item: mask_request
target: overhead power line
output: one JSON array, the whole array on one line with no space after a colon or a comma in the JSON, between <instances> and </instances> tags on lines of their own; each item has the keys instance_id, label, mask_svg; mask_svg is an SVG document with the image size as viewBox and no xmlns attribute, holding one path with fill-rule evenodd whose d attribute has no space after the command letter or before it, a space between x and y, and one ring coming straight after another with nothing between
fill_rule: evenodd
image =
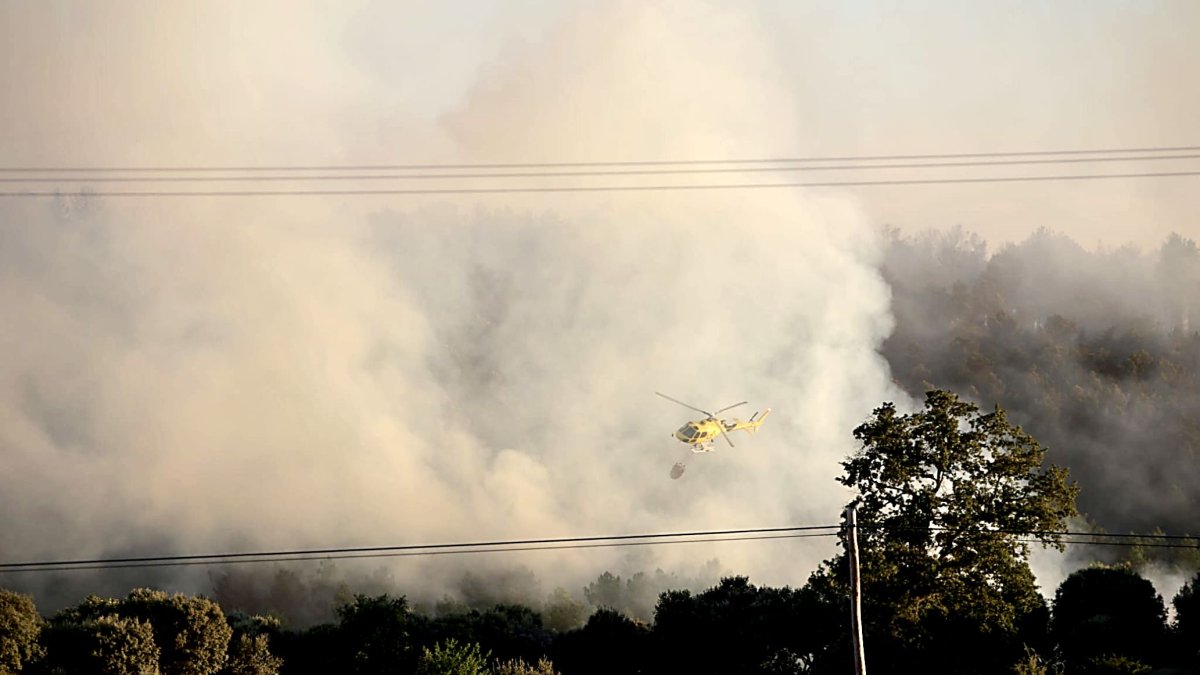
<instances>
[{"instance_id":1,"label":"overhead power line","mask_svg":"<svg viewBox=\"0 0 1200 675\"><path fill-rule=\"evenodd\" d=\"M1191 549L1200 549L1200 544L1168 543L1158 543L1127 541L1100 541L1094 540L1064 540L1063 543L1070 545L1089 545L1112 546L1142 548L1168 548Z\"/></svg>"},{"instance_id":2,"label":"overhead power line","mask_svg":"<svg viewBox=\"0 0 1200 675\"><path fill-rule=\"evenodd\" d=\"M64 566L31 567L8 570L0 569L0 574L5 573L95 570L162 567L206 566L274 562L293 562L389 558L494 553L644 546L723 542L772 540L838 536L836 531L803 534L756 535L729 537L674 539L657 541L623 541L581 544L545 545L507 547L468 548L448 550L429 550L350 554L329 554L325 555L203 560L171 561Z\"/></svg>"},{"instance_id":3,"label":"overhead power line","mask_svg":"<svg viewBox=\"0 0 1200 675\"><path fill-rule=\"evenodd\" d=\"M404 557L577 549L791 539L838 536L841 525L808 526L617 535L505 540L369 547L353 547L128 557L0 563L0 573L44 572L192 566ZM1046 533L990 531L988 533L1017 535L1014 541L1022 543L1046 543L1043 539L1023 538L1035 534L1069 537L1060 541L1069 545L1093 545L1131 547L1191 549L1200 548L1200 535L1138 534L1110 534L1069 531L1054 531ZM968 528L925 528L925 531L972 531ZM878 525L864 524L862 529L879 529ZM898 531L921 531L920 527ZM1105 541L1114 538L1120 541Z\"/></svg>"},{"instance_id":4,"label":"overhead power line","mask_svg":"<svg viewBox=\"0 0 1200 675\"><path fill-rule=\"evenodd\" d=\"M285 175L247 175L101 176L92 174L81 176L0 176L0 183L39 183L62 182L111 183L186 183L332 181L421 180L531 178L560 178L661 175L701 175L738 173L847 171L1040 165L1200 159L1200 154L1177 154L1171 155L1042 158L970 161L887 163L883 164L850 164L815 166L757 166L710 168L620 169L578 171L512 171L476 173L410 173L406 174L360 173Z\"/></svg>"},{"instance_id":5,"label":"overhead power line","mask_svg":"<svg viewBox=\"0 0 1200 675\"><path fill-rule=\"evenodd\" d=\"M572 193L677 191L884 186L902 186L948 184L974 184L1148 178L1161 178L1195 176L1200 175L1200 170L1192 171L1059 175L975 177L971 178L948 178L759 183L555 186L430 188L426 189L409 188L262 190L143 191L86 191L78 194L96 197L119 197L142 198L170 197L238 197L306 196L460 195L473 194ZM41 190L37 191L0 192L0 198L56 197L74 193Z\"/></svg>"},{"instance_id":6,"label":"overhead power line","mask_svg":"<svg viewBox=\"0 0 1200 675\"><path fill-rule=\"evenodd\" d=\"M1036 532L1025 530L982 530L975 528L945 528L939 527L917 528L891 528L874 523L858 523L861 530L885 530L889 532L928 532L1000 534L1017 536L1013 541L1024 543L1048 543L1057 539L1061 543L1071 545L1095 545L1129 547L1200 549L1200 535L1186 535L1155 533L1109 533L1074 531L1069 530ZM1043 537L1038 539L1020 538L1033 536Z\"/></svg>"},{"instance_id":7,"label":"overhead power line","mask_svg":"<svg viewBox=\"0 0 1200 675\"><path fill-rule=\"evenodd\" d=\"M130 557L0 563L0 572L43 571L66 569L102 569L128 567L206 565L234 562L271 562L293 560L309 560L446 554L458 552L467 553L584 548L607 546L651 545L777 538L797 538L803 536L835 536L839 525L759 528L640 534L526 539L367 547L343 547L335 548ZM823 530L829 531L806 535L800 533L814 533Z\"/></svg>"},{"instance_id":8,"label":"overhead power line","mask_svg":"<svg viewBox=\"0 0 1200 675\"><path fill-rule=\"evenodd\" d=\"M1106 546L1124 547L1133 548L1157 548L1190 549L1195 550L1200 548L1197 544L1167 543L1143 543L1127 541L1070 540L1062 540L1062 543L1068 545L1083 545ZM1017 539L1016 541L1023 543L1043 543L1042 540L1034 539Z\"/></svg>"},{"instance_id":9,"label":"overhead power line","mask_svg":"<svg viewBox=\"0 0 1200 675\"><path fill-rule=\"evenodd\" d=\"M1188 540L1195 541L1200 545L1200 535L1155 533L1113 533L1072 531L1068 530L1032 532L1028 530L981 530L977 528L952 528L938 527L916 528L893 528L884 526L877 523L871 524L858 523L861 529L886 529L893 532L943 532L947 533L974 532L1021 535L1038 534L1044 536L1060 536L1093 537L1142 540Z\"/></svg>"},{"instance_id":10,"label":"overhead power line","mask_svg":"<svg viewBox=\"0 0 1200 675\"><path fill-rule=\"evenodd\" d=\"M1093 155L1127 153L1163 153L1200 151L1200 145L1182 146L1018 151L873 155L849 155L793 157L724 159L581 161L479 163L444 164L432 163L388 164L345 164L190 166L52 166L34 167L26 166L0 167L0 172L19 173L76 172L215 172L366 170L418 170L513 169L587 167L613 167L726 164L799 163L835 161L873 161L940 160L975 158L1032 157L1062 155Z\"/></svg>"}]
</instances>

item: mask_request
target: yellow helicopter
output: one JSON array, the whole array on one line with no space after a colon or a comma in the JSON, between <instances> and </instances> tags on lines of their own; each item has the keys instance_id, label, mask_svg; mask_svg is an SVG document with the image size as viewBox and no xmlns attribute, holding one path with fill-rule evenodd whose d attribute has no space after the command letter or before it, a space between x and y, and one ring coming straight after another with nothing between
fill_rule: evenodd
<instances>
[{"instance_id":1,"label":"yellow helicopter","mask_svg":"<svg viewBox=\"0 0 1200 675\"><path fill-rule=\"evenodd\" d=\"M755 434L772 410L770 408L757 412L746 422L735 418L731 421L718 419L717 415L723 412L748 403L744 401L722 408L712 413L683 402L659 392L654 392L659 396L690 409L706 415L705 419L687 422L671 435L675 438L690 446L691 453L706 453L714 450L713 443L719 434L731 447L735 447L727 432L742 430ZM679 478L686 468L684 461L675 463L671 471L671 478Z\"/></svg>"}]
</instances>

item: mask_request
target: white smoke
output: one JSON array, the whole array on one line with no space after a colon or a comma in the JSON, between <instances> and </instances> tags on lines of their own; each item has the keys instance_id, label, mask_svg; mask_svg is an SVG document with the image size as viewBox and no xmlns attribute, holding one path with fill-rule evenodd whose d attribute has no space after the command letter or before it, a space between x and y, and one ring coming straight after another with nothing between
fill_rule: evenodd
<instances>
[{"instance_id":1,"label":"white smoke","mask_svg":"<svg viewBox=\"0 0 1200 675\"><path fill-rule=\"evenodd\" d=\"M350 203L293 200L130 202L90 198L0 203L0 311L7 319L0 335L0 550L5 560L82 558L115 554L373 545L485 539L836 523L847 494L835 483L839 460L854 448L850 432L879 402L898 398L876 348L890 329L887 288L877 272L880 242L853 204L832 194L741 190ZM575 15L537 44L513 48L430 133L468 160L751 157L805 146L805 131L791 125L796 104L754 22L733 9L693 4L618 3ZM711 558L760 582L801 584L834 543L773 542L529 554L512 558L554 581L583 580L622 560L669 566ZM758 436L734 435L737 446L695 459L681 481L667 477L682 448L669 434L693 414L653 395L657 389L709 410L744 399L775 411ZM428 568L400 561L397 576L438 580Z\"/></svg>"}]
</instances>

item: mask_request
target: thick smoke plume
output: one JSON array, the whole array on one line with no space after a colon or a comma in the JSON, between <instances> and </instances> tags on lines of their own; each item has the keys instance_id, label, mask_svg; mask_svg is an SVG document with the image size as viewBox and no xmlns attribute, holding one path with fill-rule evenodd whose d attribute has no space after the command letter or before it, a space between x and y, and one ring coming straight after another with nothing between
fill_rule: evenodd
<instances>
[{"instance_id":1,"label":"thick smoke plume","mask_svg":"<svg viewBox=\"0 0 1200 675\"><path fill-rule=\"evenodd\" d=\"M1200 313L1195 291L1200 285L1200 249L1188 238L1173 234L1157 249L1145 253L1131 247L1088 251L1066 237L1045 230L989 256L982 240L960 231L894 239L883 267L894 294L896 329L882 349L897 379L911 390L934 386L953 389L986 405L1001 405L1048 448L1048 460L1068 468L1081 485L1080 508L1098 526L1109 532L1148 532L1158 527L1181 534L1196 529L1190 516L1200 504L1199 427L1200 338L1195 323Z\"/></svg>"},{"instance_id":2,"label":"thick smoke plume","mask_svg":"<svg viewBox=\"0 0 1200 675\"><path fill-rule=\"evenodd\" d=\"M1175 534L1196 534L1195 512L1200 505L1200 424L1200 336L1195 327L1200 314L1200 251L1193 240L1175 233L1149 252L1132 248L1086 250L1070 238L1045 230L990 254L983 239L961 229L915 235L893 233L882 269L892 289L896 327L882 347L897 380L911 392L934 386L952 389L985 406L999 405L1046 446L1048 462L1067 467L1082 489L1077 503L1085 518L1070 525L1073 530L1125 533L1163 531ZM1163 597L1170 599L1200 564L1195 548L1156 548L1164 542L1147 540L1151 547L1070 546L1065 554L1037 550L1032 562L1043 591L1049 595L1070 572L1096 562L1131 564L1153 581Z\"/></svg>"},{"instance_id":3,"label":"thick smoke plume","mask_svg":"<svg viewBox=\"0 0 1200 675\"><path fill-rule=\"evenodd\" d=\"M0 234L0 394L0 552L5 560L84 558L134 554L397 544L518 537L834 523L847 496L832 481L852 444L849 432L879 401L896 398L877 348L890 329L887 288L877 270L883 248L853 205L832 195L740 191L350 204L315 200L127 202L82 197L4 203ZM512 49L430 133L468 159L759 156L773 147L805 147L768 47L755 40L755 26L736 12L698 6L627 3L573 17L538 43ZM401 591L438 597L467 568L527 566L550 584L579 586L605 568L693 570L710 558L763 583L801 584L834 542L820 540L567 552L386 564ZM680 482L666 475L683 448L668 434L693 414L653 395L657 389L710 410L742 399L776 411L761 433L694 461ZM202 570L115 575L3 579L63 601L133 582L203 590L209 580Z\"/></svg>"}]
</instances>

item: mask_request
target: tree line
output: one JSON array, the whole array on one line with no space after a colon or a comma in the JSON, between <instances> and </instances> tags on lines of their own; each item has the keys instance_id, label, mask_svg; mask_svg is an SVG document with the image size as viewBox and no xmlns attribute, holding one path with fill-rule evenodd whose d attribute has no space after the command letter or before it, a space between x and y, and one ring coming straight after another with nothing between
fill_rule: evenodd
<instances>
[{"instance_id":1,"label":"tree line","mask_svg":"<svg viewBox=\"0 0 1200 675\"><path fill-rule=\"evenodd\" d=\"M45 620L28 596L0 589L0 673L60 674L291 675L338 673L458 673L474 675L555 675L630 673L846 673L851 657L845 598L816 575L801 589L756 586L744 577L728 577L704 592L670 591L661 594L652 624L635 620L613 609L598 609L582 627L563 631L550 630L535 611L514 604L435 617L416 613L402 596L358 596L338 610L338 621L290 631L273 618L223 612L210 599L139 589L123 599L90 598ZM1165 604L1148 580L1128 568L1094 567L1075 572L1060 585L1050 606L1035 604L997 634L981 633L977 617L958 618L935 612L918 620L877 597L867 604L867 659L888 672L971 673L1147 673L1153 666L1200 669L1200 573L1174 597L1175 620L1167 622Z\"/></svg>"},{"instance_id":2,"label":"tree line","mask_svg":"<svg viewBox=\"0 0 1200 675\"><path fill-rule=\"evenodd\" d=\"M945 390L930 390L921 409L906 414L886 402L853 432L861 447L844 461L839 481L857 491L867 660L890 672L1062 674L1143 673L1158 667L1200 669L1200 568L1172 600L1173 620L1151 582L1130 566L1096 566L1071 573L1048 602L1038 591L1028 561L1031 542L1061 547L1064 524L1074 514L1078 487L1065 469L1045 463L1046 450L998 407L985 411ZM46 619L40 616L29 596L0 591L0 672L66 675L85 673L191 675L303 675L321 673L434 673L520 675L616 673L817 674L845 672L851 662L846 558L843 553L823 563L800 589L756 586L744 577L727 577L703 591L671 590L658 594L651 621L635 620L615 607L595 610L580 627L552 627L541 613L517 604L500 604L484 610L447 607L433 614L416 611L403 596L358 595L339 607L336 620L304 628L288 628L275 618L227 612L210 599L141 589L122 599L91 597ZM619 578L603 576L587 590L595 597L621 598Z\"/></svg>"}]
</instances>

